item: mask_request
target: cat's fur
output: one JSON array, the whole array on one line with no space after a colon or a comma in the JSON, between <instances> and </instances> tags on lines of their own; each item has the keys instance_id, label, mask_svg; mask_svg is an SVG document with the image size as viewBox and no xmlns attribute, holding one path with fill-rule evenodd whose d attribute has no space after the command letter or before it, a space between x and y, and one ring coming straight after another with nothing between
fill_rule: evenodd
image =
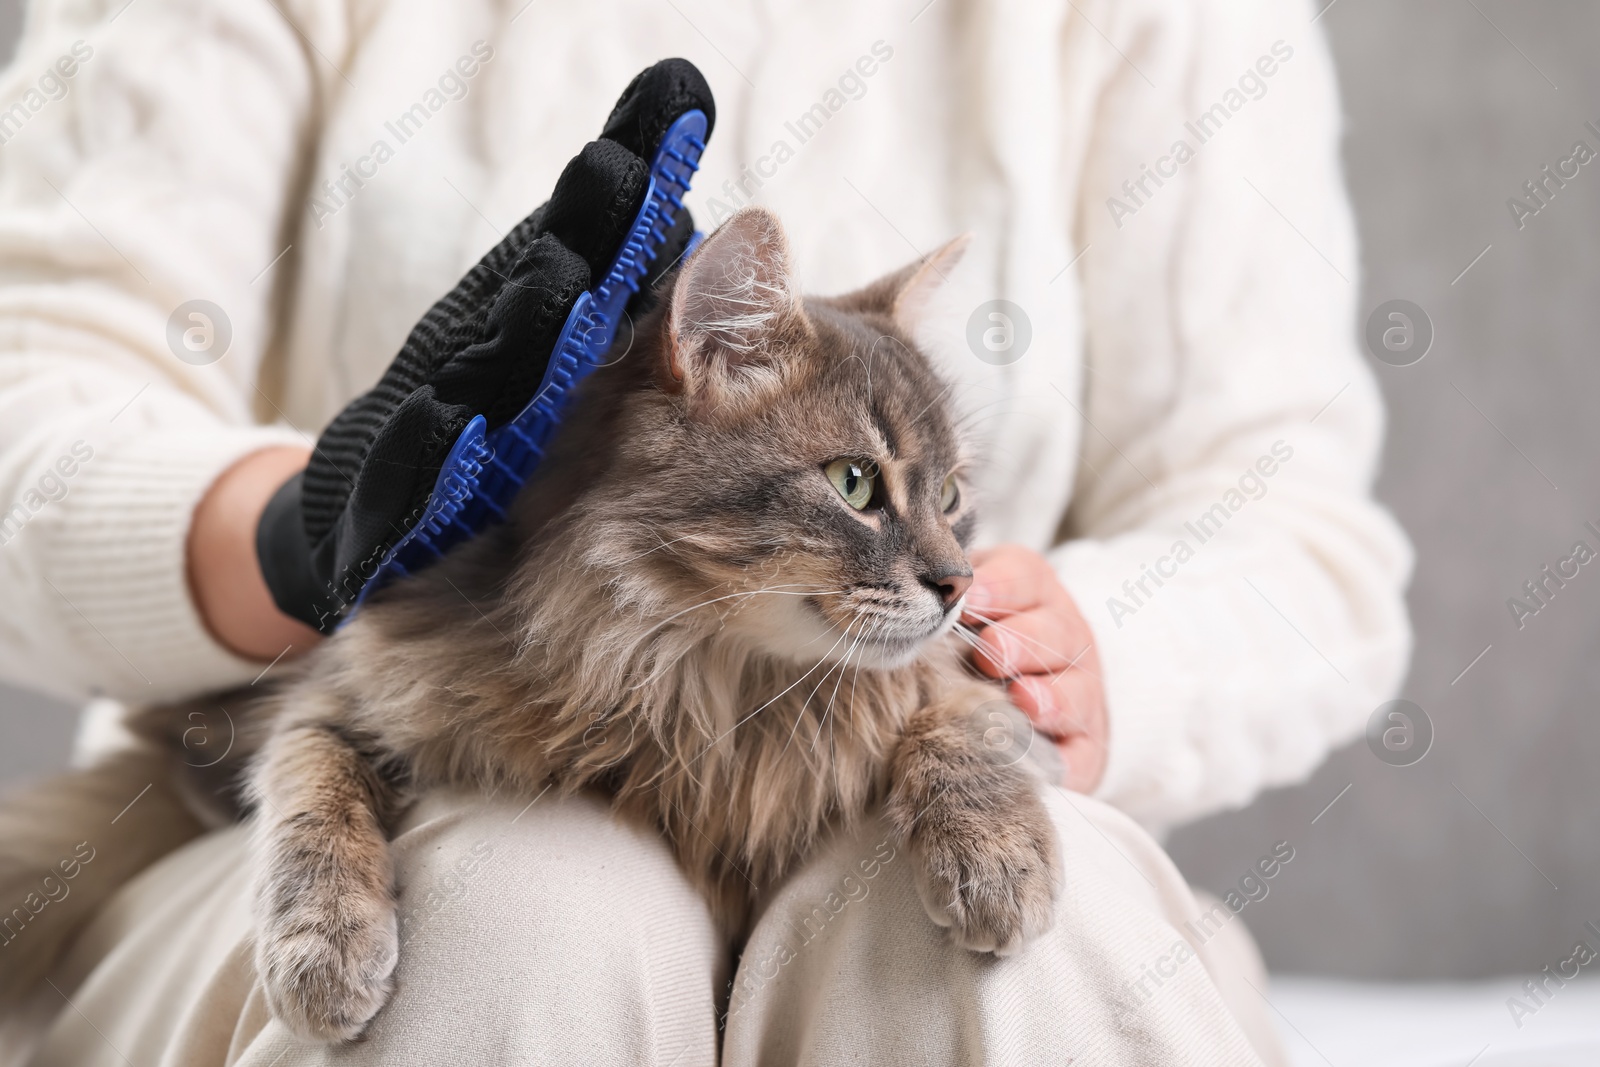
<instances>
[{"instance_id":1,"label":"cat's fur","mask_svg":"<svg viewBox=\"0 0 1600 1067\"><path fill-rule=\"evenodd\" d=\"M964 502L945 512L940 490L963 461L945 387L911 341L907 323L959 249L948 250L847 297L802 300L793 289L786 239L772 215L749 209L731 219L680 272L670 296L636 329L634 351L586 381L580 404L512 518L433 568L374 597L348 626L293 668L279 667L272 690L146 712L138 728L177 754L196 714L215 725L223 708L236 732L229 759L196 775L193 747L178 764L191 796L214 803L249 759L247 802L257 823L257 963L273 1012L300 1034L330 1040L354 1038L386 1000L397 951L396 895L385 834L416 791L448 782L536 797L546 787L603 789L621 812L657 828L735 937L756 897L796 867L825 832L879 805L913 856L928 913L971 950L1009 952L1049 924L1059 871L1054 832L1029 775L988 752L971 714L1004 692L970 673L948 632L971 574L964 551L975 517ZM146 835L138 854L106 866L108 884L195 832L191 822L157 826L174 808L165 784L125 829ZM882 508L854 511L823 472L838 457L870 459L882 470ZM24 883L49 845L16 846L19 807L0 809L0 892ZM129 755L97 786L105 810L159 773ZM30 977L55 949L39 937Z\"/></svg>"}]
</instances>

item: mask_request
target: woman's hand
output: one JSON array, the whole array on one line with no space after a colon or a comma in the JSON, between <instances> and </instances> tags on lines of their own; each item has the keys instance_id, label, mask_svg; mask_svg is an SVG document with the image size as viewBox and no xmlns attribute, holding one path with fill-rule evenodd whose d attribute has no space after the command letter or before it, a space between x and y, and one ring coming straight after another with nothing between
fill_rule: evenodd
<instances>
[{"instance_id":1,"label":"woman's hand","mask_svg":"<svg viewBox=\"0 0 1600 1067\"><path fill-rule=\"evenodd\" d=\"M424 314L375 386L346 405L325 428L305 469L286 479L260 511L256 539L261 576L279 613L329 633L383 572L383 563L428 515L428 508L462 487L439 482L447 458L476 417L484 418L488 448L512 446L496 466L510 477L502 485L507 496L528 473L518 456L537 455L537 429L511 425L538 397L550 397L552 366L575 355L561 350L569 321L585 337L596 327L595 309L583 296L598 293L615 265L627 260L627 282L608 290L630 300L636 317L653 301L652 288L685 251L695 229L688 211L675 208L696 162L684 154L704 144L693 132L664 147L673 178L664 164L653 179L651 164L678 123L698 111L688 124L709 136L715 113L709 85L688 60L666 58L640 73L627 88L600 133L563 170L550 199L517 225ZM475 507L437 521L473 533L507 502L485 487ZM653 189L659 195L650 240L631 232ZM611 307L610 315L626 315L626 307Z\"/></svg>"},{"instance_id":2,"label":"woman's hand","mask_svg":"<svg viewBox=\"0 0 1600 1067\"><path fill-rule=\"evenodd\" d=\"M987 676L1008 681L1009 696L1044 735L1054 739L1067 765L1066 786L1086 794L1097 788L1106 767L1108 727L1101 667L1091 629L1046 559L1037 552L1012 544L973 553L974 581L966 599L962 621L977 631L979 643L973 654L976 667Z\"/></svg>"}]
</instances>

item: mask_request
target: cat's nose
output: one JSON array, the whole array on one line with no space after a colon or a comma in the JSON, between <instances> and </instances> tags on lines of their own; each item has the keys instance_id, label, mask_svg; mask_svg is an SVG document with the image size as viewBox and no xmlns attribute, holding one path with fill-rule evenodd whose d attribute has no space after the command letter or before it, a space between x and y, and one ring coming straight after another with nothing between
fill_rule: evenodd
<instances>
[{"instance_id":1,"label":"cat's nose","mask_svg":"<svg viewBox=\"0 0 1600 1067\"><path fill-rule=\"evenodd\" d=\"M969 567L958 570L947 571L923 576L923 581L940 599L943 607L947 610L961 599L972 584L973 574Z\"/></svg>"}]
</instances>

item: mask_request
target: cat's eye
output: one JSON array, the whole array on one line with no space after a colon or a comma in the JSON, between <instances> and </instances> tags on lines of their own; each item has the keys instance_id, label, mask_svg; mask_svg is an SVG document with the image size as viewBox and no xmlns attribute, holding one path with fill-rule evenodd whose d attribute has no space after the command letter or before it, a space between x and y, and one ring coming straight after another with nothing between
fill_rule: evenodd
<instances>
[{"instance_id":1,"label":"cat's eye","mask_svg":"<svg viewBox=\"0 0 1600 1067\"><path fill-rule=\"evenodd\" d=\"M953 472L946 479L942 487L940 503L942 510L946 513L954 511L960 502L960 492L956 476Z\"/></svg>"},{"instance_id":2,"label":"cat's eye","mask_svg":"<svg viewBox=\"0 0 1600 1067\"><path fill-rule=\"evenodd\" d=\"M856 510L865 510L874 499L878 473L876 466L869 461L841 458L830 462L824 467L824 472L845 501Z\"/></svg>"}]
</instances>

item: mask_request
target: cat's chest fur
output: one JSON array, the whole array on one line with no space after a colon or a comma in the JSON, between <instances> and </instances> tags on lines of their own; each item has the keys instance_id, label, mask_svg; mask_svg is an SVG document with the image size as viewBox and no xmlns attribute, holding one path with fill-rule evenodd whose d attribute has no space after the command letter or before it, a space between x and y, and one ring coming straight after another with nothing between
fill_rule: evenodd
<instances>
[{"instance_id":1,"label":"cat's chest fur","mask_svg":"<svg viewBox=\"0 0 1600 1067\"><path fill-rule=\"evenodd\" d=\"M656 627L609 606L569 609L570 626L546 643L517 643L516 612L469 596L476 584L469 563L446 567L346 629L301 684L310 705L323 708L314 692L339 691L348 729L397 762L413 790L443 785L512 790L533 796L550 784L564 790L599 789L613 796L620 811L664 832L719 914L737 926L751 893L774 884L832 827L861 815L884 798L891 756L910 715L965 671L952 647L931 647L914 663L892 670L866 669L844 657L807 664L787 663L726 639L702 622Z\"/></svg>"}]
</instances>

